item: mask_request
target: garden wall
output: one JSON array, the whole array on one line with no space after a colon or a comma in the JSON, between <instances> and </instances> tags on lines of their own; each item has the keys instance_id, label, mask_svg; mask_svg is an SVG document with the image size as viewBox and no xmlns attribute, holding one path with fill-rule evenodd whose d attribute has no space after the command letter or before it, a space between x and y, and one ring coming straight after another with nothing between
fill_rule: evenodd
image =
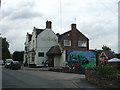
<instances>
[{"instance_id":1,"label":"garden wall","mask_svg":"<svg viewBox=\"0 0 120 90\"><path fill-rule=\"evenodd\" d=\"M86 69L85 72L85 78L90 82L96 85L104 87L113 88L120 88L120 75L115 76L109 75L101 75L94 71L89 69Z\"/></svg>"}]
</instances>

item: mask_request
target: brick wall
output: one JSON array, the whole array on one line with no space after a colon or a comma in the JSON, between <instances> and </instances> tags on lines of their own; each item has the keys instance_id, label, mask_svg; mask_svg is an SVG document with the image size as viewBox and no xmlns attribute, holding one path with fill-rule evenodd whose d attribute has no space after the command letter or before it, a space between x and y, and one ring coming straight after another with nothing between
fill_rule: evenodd
<instances>
[{"instance_id":1,"label":"brick wall","mask_svg":"<svg viewBox=\"0 0 120 90\"><path fill-rule=\"evenodd\" d=\"M77 29L75 25L73 23L73 27L71 24L71 30L66 33L63 35L61 35L63 36L59 38L59 42L63 49L66 50L84 50L82 51L87 50L89 50L89 39L78 30ZM87 43L87 47L78 47L78 41L86 41ZM64 46L64 40L71 40L71 46Z\"/></svg>"}]
</instances>

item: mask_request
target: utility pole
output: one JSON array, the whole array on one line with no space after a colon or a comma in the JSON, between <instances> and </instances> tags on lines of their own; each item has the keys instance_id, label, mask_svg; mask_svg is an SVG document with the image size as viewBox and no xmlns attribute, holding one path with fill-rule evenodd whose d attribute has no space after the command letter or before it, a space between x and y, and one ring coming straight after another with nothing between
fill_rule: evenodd
<instances>
[{"instance_id":1,"label":"utility pole","mask_svg":"<svg viewBox=\"0 0 120 90\"><path fill-rule=\"evenodd\" d=\"M76 17L74 20L74 21L76 25Z\"/></svg>"},{"instance_id":2,"label":"utility pole","mask_svg":"<svg viewBox=\"0 0 120 90\"><path fill-rule=\"evenodd\" d=\"M0 32L0 60L2 60L2 37Z\"/></svg>"},{"instance_id":3,"label":"utility pole","mask_svg":"<svg viewBox=\"0 0 120 90\"><path fill-rule=\"evenodd\" d=\"M60 0L60 28L62 31L62 0Z\"/></svg>"},{"instance_id":4,"label":"utility pole","mask_svg":"<svg viewBox=\"0 0 120 90\"><path fill-rule=\"evenodd\" d=\"M118 53L120 53L120 0L118 3Z\"/></svg>"}]
</instances>

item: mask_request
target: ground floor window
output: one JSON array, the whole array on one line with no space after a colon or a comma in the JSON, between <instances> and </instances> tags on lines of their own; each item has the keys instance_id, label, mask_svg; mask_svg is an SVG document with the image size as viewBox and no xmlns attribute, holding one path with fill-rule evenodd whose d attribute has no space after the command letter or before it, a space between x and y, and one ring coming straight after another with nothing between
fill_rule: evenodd
<instances>
[{"instance_id":1,"label":"ground floor window","mask_svg":"<svg viewBox=\"0 0 120 90\"><path fill-rule=\"evenodd\" d=\"M38 57L44 57L44 52L39 52L38 55Z\"/></svg>"},{"instance_id":2,"label":"ground floor window","mask_svg":"<svg viewBox=\"0 0 120 90\"><path fill-rule=\"evenodd\" d=\"M35 53L32 53L32 61L36 60L35 59Z\"/></svg>"}]
</instances>

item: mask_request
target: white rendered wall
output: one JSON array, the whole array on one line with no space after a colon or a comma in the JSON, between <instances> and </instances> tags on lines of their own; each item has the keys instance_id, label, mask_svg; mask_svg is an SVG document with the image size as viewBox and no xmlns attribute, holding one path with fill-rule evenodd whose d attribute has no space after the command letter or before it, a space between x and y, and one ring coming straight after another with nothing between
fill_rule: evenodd
<instances>
[{"instance_id":1,"label":"white rendered wall","mask_svg":"<svg viewBox=\"0 0 120 90\"><path fill-rule=\"evenodd\" d=\"M54 59L54 67L65 67L66 62L65 64L66 61L65 58L66 60L66 55L65 50L64 50L61 56L55 56Z\"/></svg>"},{"instance_id":2,"label":"white rendered wall","mask_svg":"<svg viewBox=\"0 0 120 90\"><path fill-rule=\"evenodd\" d=\"M48 59L46 55L46 54L51 47L58 44L58 38L54 32L50 29L46 29L40 33L37 37L37 46L35 59L35 63L37 66L41 66L42 65L42 61L46 61ZM44 52L44 57L38 57L38 52Z\"/></svg>"},{"instance_id":3,"label":"white rendered wall","mask_svg":"<svg viewBox=\"0 0 120 90\"><path fill-rule=\"evenodd\" d=\"M27 33L26 38L26 40L24 44L25 44L25 47L27 47L27 51L26 49L27 53L29 51L30 43L29 41L28 43L28 39L29 37ZM24 53L24 58L23 62L24 64L26 60L26 54L27 56L28 57L28 54ZM28 59L27 57L27 61Z\"/></svg>"}]
</instances>

